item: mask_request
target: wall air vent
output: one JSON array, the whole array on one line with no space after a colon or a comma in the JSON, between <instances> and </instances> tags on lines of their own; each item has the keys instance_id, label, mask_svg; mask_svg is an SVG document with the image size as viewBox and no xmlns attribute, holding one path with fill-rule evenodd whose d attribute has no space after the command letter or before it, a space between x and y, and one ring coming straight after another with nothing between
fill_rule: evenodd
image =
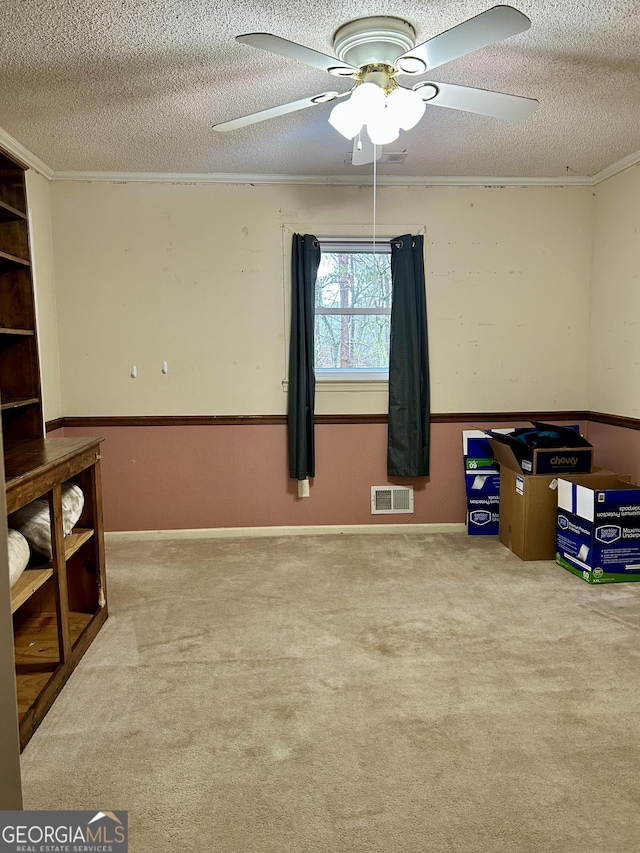
<instances>
[{"instance_id":1,"label":"wall air vent","mask_svg":"<svg viewBox=\"0 0 640 853\"><path fill-rule=\"evenodd\" d=\"M413 513L414 509L414 495L412 486L375 486L371 488L371 514L392 514Z\"/></svg>"}]
</instances>

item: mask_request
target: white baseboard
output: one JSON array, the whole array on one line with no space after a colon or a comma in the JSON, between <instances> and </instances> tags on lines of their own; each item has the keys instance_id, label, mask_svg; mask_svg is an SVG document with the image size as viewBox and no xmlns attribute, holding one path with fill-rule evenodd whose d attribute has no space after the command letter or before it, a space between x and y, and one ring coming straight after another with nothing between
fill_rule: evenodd
<instances>
[{"instance_id":1,"label":"white baseboard","mask_svg":"<svg viewBox=\"0 0 640 853\"><path fill-rule=\"evenodd\" d=\"M427 534L450 533L466 533L466 525L462 523L442 523L438 524L384 524L293 526L255 527L188 529L129 531L115 531L105 533L106 542L210 538L243 538L276 537L303 535L372 534Z\"/></svg>"}]
</instances>

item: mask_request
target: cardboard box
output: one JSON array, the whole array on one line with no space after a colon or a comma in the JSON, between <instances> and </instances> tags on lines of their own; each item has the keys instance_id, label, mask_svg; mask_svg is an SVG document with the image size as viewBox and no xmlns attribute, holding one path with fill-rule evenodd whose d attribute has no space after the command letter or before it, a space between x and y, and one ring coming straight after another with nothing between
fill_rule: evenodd
<instances>
[{"instance_id":1,"label":"cardboard box","mask_svg":"<svg viewBox=\"0 0 640 853\"><path fill-rule=\"evenodd\" d=\"M465 487L467 502L467 529L469 535L498 535L500 478L499 466L495 460L486 432L479 429L463 430L463 444L465 475ZM512 428L497 431L501 433L511 432Z\"/></svg>"},{"instance_id":2,"label":"cardboard box","mask_svg":"<svg viewBox=\"0 0 640 853\"><path fill-rule=\"evenodd\" d=\"M530 447L515 437L533 430L531 429L518 428L507 434L501 434L495 431L489 431L493 451L497 455L496 448L501 444L510 450L516 465L516 469L526 474L586 473L592 470L593 454L593 446L578 433L577 428L547 424L540 422L532 422L534 428L538 431L551 430L560 434L560 444L555 447Z\"/></svg>"},{"instance_id":3,"label":"cardboard box","mask_svg":"<svg viewBox=\"0 0 640 853\"><path fill-rule=\"evenodd\" d=\"M467 529L469 535L497 535L499 527L500 477L499 472L488 472L484 471L480 473L465 473L465 483L467 499Z\"/></svg>"},{"instance_id":4,"label":"cardboard box","mask_svg":"<svg viewBox=\"0 0 640 853\"><path fill-rule=\"evenodd\" d=\"M617 582L640 581L640 489L618 475L612 475L607 483L575 483L563 478L558 481L557 535L556 562L569 571L591 584Z\"/></svg>"},{"instance_id":5,"label":"cardboard box","mask_svg":"<svg viewBox=\"0 0 640 853\"><path fill-rule=\"evenodd\" d=\"M557 491L558 479L554 474L538 475L524 475L510 447L495 438L490 438L490 445L500 465L499 541L523 560L554 560L556 555L557 510L558 504ZM599 470L590 473L562 474L567 481L605 488L615 474L609 471Z\"/></svg>"},{"instance_id":6,"label":"cardboard box","mask_svg":"<svg viewBox=\"0 0 640 853\"><path fill-rule=\"evenodd\" d=\"M463 451L465 466L465 473L486 472L498 473L499 469L496 462L488 433L480 428L462 431L463 441ZM496 434L504 434L513 430L495 430Z\"/></svg>"}]
</instances>

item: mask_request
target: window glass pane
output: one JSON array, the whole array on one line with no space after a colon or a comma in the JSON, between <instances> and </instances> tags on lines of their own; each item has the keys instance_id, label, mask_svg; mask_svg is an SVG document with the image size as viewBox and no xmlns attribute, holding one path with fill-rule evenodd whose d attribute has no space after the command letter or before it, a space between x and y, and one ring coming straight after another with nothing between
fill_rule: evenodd
<instances>
[{"instance_id":1,"label":"window glass pane","mask_svg":"<svg viewBox=\"0 0 640 853\"><path fill-rule=\"evenodd\" d=\"M386 315L315 315L315 368L354 368L387 369L389 362L390 316Z\"/></svg>"},{"instance_id":2,"label":"window glass pane","mask_svg":"<svg viewBox=\"0 0 640 853\"><path fill-rule=\"evenodd\" d=\"M391 308L391 282L390 253L358 252L322 252L316 285L316 306L328 308L369 308L374 307Z\"/></svg>"}]
</instances>

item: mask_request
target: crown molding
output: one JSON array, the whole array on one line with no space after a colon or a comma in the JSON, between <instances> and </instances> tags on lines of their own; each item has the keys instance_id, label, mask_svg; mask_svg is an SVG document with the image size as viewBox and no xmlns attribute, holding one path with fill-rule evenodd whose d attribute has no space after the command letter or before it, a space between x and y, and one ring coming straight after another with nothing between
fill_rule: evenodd
<instances>
[{"instance_id":1,"label":"crown molding","mask_svg":"<svg viewBox=\"0 0 640 853\"><path fill-rule=\"evenodd\" d=\"M130 183L214 184L264 184L369 186L373 184L373 177L360 175L352 177L347 175L331 176L275 175L205 173L98 172L55 171L52 178L55 181ZM504 187L593 185L593 178L589 176L537 177L461 176L388 176L377 174L376 186L461 186Z\"/></svg>"},{"instance_id":2,"label":"crown molding","mask_svg":"<svg viewBox=\"0 0 640 853\"><path fill-rule=\"evenodd\" d=\"M623 171L640 163L640 151L636 151L607 167L595 175L593 177L593 185L597 184Z\"/></svg>"},{"instance_id":3,"label":"crown molding","mask_svg":"<svg viewBox=\"0 0 640 853\"><path fill-rule=\"evenodd\" d=\"M373 184L372 176L357 175L319 176L204 173L125 172L81 171L56 171L21 143L0 127L0 147L29 167L51 181L108 182L202 184L216 183L225 184L268 184L368 186ZM378 186L418 186L422 187L451 186L516 187L539 186L592 186L640 163L640 151L635 151L592 176L530 177L475 176L411 176L377 175L376 182Z\"/></svg>"},{"instance_id":4,"label":"crown molding","mask_svg":"<svg viewBox=\"0 0 640 853\"><path fill-rule=\"evenodd\" d=\"M32 152L0 127L0 147L20 161L25 166L31 168L49 180L53 179L54 170L46 164Z\"/></svg>"}]
</instances>

